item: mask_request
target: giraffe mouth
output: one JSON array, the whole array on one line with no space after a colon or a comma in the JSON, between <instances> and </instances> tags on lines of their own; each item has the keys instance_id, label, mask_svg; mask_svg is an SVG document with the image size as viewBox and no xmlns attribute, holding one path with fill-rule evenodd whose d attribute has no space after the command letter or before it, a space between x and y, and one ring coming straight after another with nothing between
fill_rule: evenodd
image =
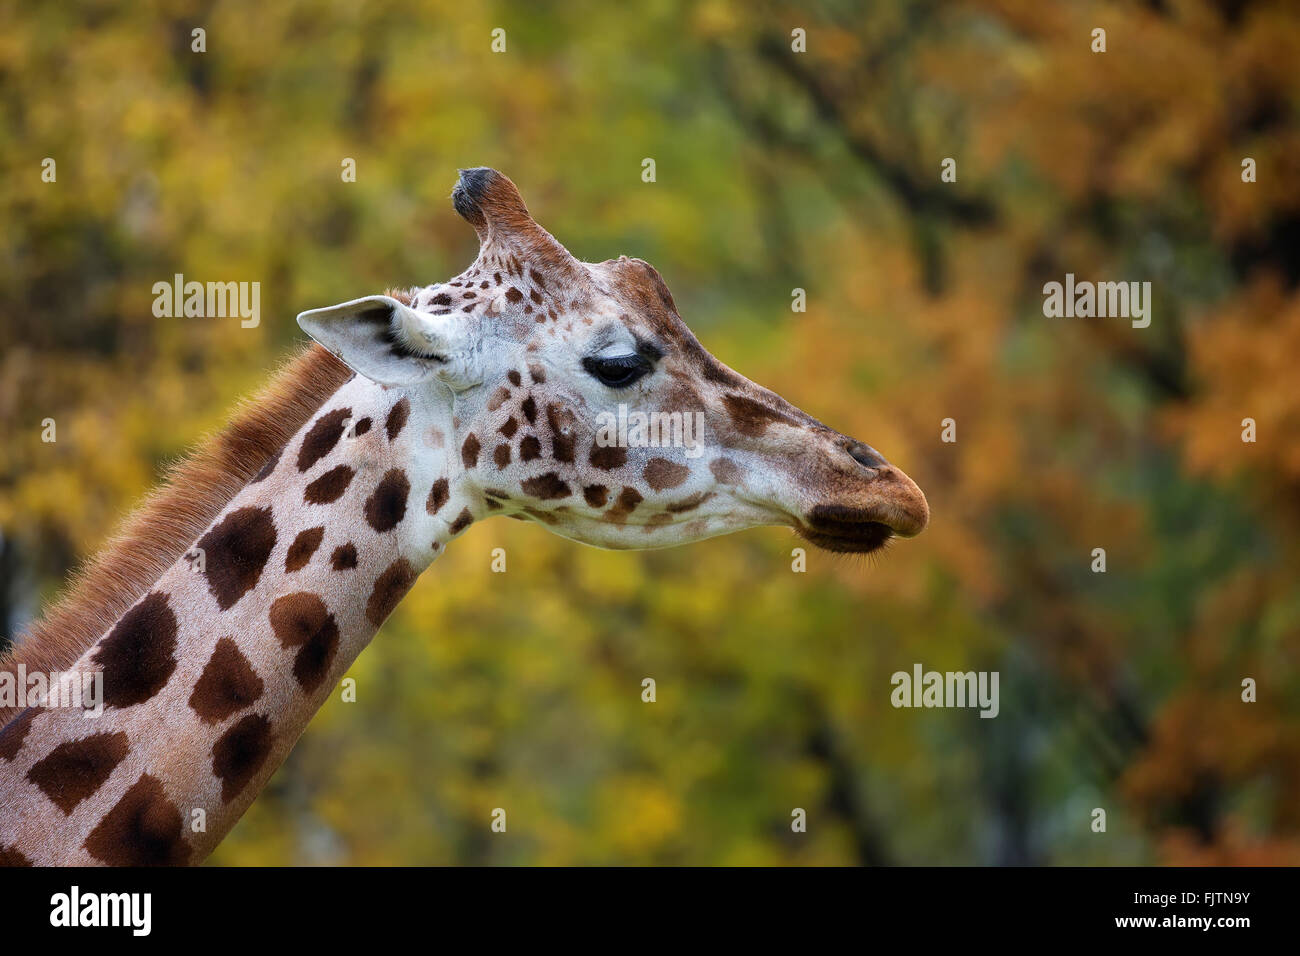
<instances>
[{"instance_id":1,"label":"giraffe mouth","mask_svg":"<svg viewBox=\"0 0 1300 956\"><path fill-rule=\"evenodd\" d=\"M907 534L911 528L896 528L880 520L880 515L870 510L822 504L813 509L806 520L796 525L796 532L807 541L824 550L839 553L872 553L882 548L895 534Z\"/></svg>"},{"instance_id":2,"label":"giraffe mouth","mask_svg":"<svg viewBox=\"0 0 1300 956\"><path fill-rule=\"evenodd\" d=\"M881 549L894 534L889 527L879 522L872 521L835 530L814 530L806 527L797 529L797 533L806 540L824 550L837 553L871 553Z\"/></svg>"}]
</instances>

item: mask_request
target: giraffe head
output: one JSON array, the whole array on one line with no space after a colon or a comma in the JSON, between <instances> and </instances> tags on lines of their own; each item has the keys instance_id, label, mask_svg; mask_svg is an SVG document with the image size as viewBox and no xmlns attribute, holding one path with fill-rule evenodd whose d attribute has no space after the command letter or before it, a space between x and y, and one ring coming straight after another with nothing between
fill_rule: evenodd
<instances>
[{"instance_id":1,"label":"giraffe head","mask_svg":"<svg viewBox=\"0 0 1300 956\"><path fill-rule=\"evenodd\" d=\"M595 264L580 262L532 218L512 181L493 169L463 170L452 194L454 207L477 231L481 252L471 267L454 279L399 295L372 296L299 315L300 326L364 377L450 407L451 436L437 436L453 449L446 479L481 510L543 523L559 534L596 546L619 549L665 547L754 526L784 524L818 547L837 552L871 552L894 536L914 536L929 520L926 499L914 482L869 446L829 428L778 396L728 368L706 351L685 325L659 272L642 260L624 257Z\"/></svg>"}]
</instances>

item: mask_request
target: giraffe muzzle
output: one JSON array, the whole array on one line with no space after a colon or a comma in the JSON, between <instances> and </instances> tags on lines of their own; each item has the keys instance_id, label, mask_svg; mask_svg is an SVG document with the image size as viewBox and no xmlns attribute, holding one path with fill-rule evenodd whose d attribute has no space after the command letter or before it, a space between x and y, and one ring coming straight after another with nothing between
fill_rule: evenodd
<instances>
[{"instance_id":1,"label":"giraffe muzzle","mask_svg":"<svg viewBox=\"0 0 1300 956\"><path fill-rule=\"evenodd\" d=\"M884 546L893 537L912 537L924 529L929 519L928 501L914 481L867 444L845 438L838 445L858 466L849 473L853 483L846 498L852 503L816 503L796 526L796 531L808 541L825 550L844 553L870 553Z\"/></svg>"}]
</instances>

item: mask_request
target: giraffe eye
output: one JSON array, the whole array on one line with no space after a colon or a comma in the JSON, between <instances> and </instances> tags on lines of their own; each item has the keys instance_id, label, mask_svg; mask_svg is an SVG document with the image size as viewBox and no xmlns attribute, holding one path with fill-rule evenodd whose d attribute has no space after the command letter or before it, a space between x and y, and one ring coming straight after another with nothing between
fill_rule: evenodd
<instances>
[{"instance_id":1,"label":"giraffe eye","mask_svg":"<svg viewBox=\"0 0 1300 956\"><path fill-rule=\"evenodd\" d=\"M582 360L583 368L594 377L608 387L619 389L626 388L653 370L653 365L647 358L639 354L630 354L625 356L607 357L587 357Z\"/></svg>"}]
</instances>

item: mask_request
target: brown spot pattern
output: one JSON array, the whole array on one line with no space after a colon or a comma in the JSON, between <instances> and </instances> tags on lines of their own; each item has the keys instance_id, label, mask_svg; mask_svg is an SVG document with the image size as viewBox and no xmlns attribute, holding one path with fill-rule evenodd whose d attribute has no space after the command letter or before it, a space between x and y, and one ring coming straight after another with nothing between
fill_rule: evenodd
<instances>
[{"instance_id":1,"label":"brown spot pattern","mask_svg":"<svg viewBox=\"0 0 1300 956\"><path fill-rule=\"evenodd\" d=\"M710 470L715 478L719 483L732 485L739 484L741 479L741 473L739 467L729 459L719 458L710 463Z\"/></svg>"},{"instance_id":2,"label":"brown spot pattern","mask_svg":"<svg viewBox=\"0 0 1300 956\"><path fill-rule=\"evenodd\" d=\"M240 794L266 762L272 748L273 738L270 721L265 715L256 714L246 716L233 725L217 740L212 749L212 771L222 784L222 801L227 804Z\"/></svg>"},{"instance_id":3,"label":"brown spot pattern","mask_svg":"<svg viewBox=\"0 0 1300 956\"><path fill-rule=\"evenodd\" d=\"M686 466L661 457L655 457L648 461L643 472L643 477L652 489L657 492L680 486L690 474L690 469Z\"/></svg>"},{"instance_id":4,"label":"brown spot pattern","mask_svg":"<svg viewBox=\"0 0 1300 956\"><path fill-rule=\"evenodd\" d=\"M624 486L614 504L603 517L607 521L618 524L623 523L631 512L644 500L642 495L632 487Z\"/></svg>"},{"instance_id":5,"label":"brown spot pattern","mask_svg":"<svg viewBox=\"0 0 1300 956\"><path fill-rule=\"evenodd\" d=\"M494 450L493 458L495 463L499 469L503 469L511 463L512 457L510 444L500 444Z\"/></svg>"},{"instance_id":6,"label":"brown spot pattern","mask_svg":"<svg viewBox=\"0 0 1300 956\"><path fill-rule=\"evenodd\" d=\"M666 511L675 514L684 513L693 510L713 496L713 492L700 492L676 502L666 505Z\"/></svg>"},{"instance_id":7,"label":"brown spot pattern","mask_svg":"<svg viewBox=\"0 0 1300 956\"><path fill-rule=\"evenodd\" d=\"M310 592L298 592L278 598L272 605L268 615L274 634L285 648L298 648L293 668L294 675L305 692L315 690L326 677L339 643L339 632L334 618L318 595Z\"/></svg>"},{"instance_id":8,"label":"brown spot pattern","mask_svg":"<svg viewBox=\"0 0 1300 956\"><path fill-rule=\"evenodd\" d=\"M466 439L462 447L462 460L466 469L474 468L476 466L481 446L476 436L472 432Z\"/></svg>"},{"instance_id":9,"label":"brown spot pattern","mask_svg":"<svg viewBox=\"0 0 1300 956\"><path fill-rule=\"evenodd\" d=\"M696 363L696 367L701 370L704 379L712 383L732 387L744 386L746 379L725 367L712 356L705 353L699 356L700 360Z\"/></svg>"},{"instance_id":10,"label":"brown spot pattern","mask_svg":"<svg viewBox=\"0 0 1300 956\"><path fill-rule=\"evenodd\" d=\"M103 700L106 705L121 708L132 706L150 699L165 685L177 666L174 655L178 628L176 617L170 606L168 594L153 591L126 613L97 649L92 660L103 669Z\"/></svg>"},{"instance_id":11,"label":"brown spot pattern","mask_svg":"<svg viewBox=\"0 0 1300 956\"><path fill-rule=\"evenodd\" d=\"M357 551L354 545L350 542L336 548L333 552L331 558L331 565L334 571L350 570L356 568L358 561Z\"/></svg>"},{"instance_id":12,"label":"brown spot pattern","mask_svg":"<svg viewBox=\"0 0 1300 956\"><path fill-rule=\"evenodd\" d=\"M85 849L98 860L111 866L178 866L188 863L192 852L183 837L183 820L180 810L166 797L161 781L148 774L143 774L91 832L84 843Z\"/></svg>"},{"instance_id":13,"label":"brown spot pattern","mask_svg":"<svg viewBox=\"0 0 1300 956\"><path fill-rule=\"evenodd\" d=\"M521 461L528 462L536 459L541 456L541 449L540 442L536 436L532 435L527 435L521 440L519 452Z\"/></svg>"},{"instance_id":14,"label":"brown spot pattern","mask_svg":"<svg viewBox=\"0 0 1300 956\"><path fill-rule=\"evenodd\" d=\"M331 452L342 436L346 422L351 416L351 408L340 408L327 413L319 418L305 436L297 458L297 467L300 472L305 472L321 459Z\"/></svg>"},{"instance_id":15,"label":"brown spot pattern","mask_svg":"<svg viewBox=\"0 0 1300 956\"><path fill-rule=\"evenodd\" d=\"M404 471L398 467L387 471L364 506L364 515L369 525L376 531L382 533L392 530L402 521L405 515L410 488L410 483Z\"/></svg>"},{"instance_id":16,"label":"brown spot pattern","mask_svg":"<svg viewBox=\"0 0 1300 956\"><path fill-rule=\"evenodd\" d=\"M552 433L552 455L558 462L569 463L574 461L575 438L571 433L575 416L570 410L552 403L547 406L547 421ZM570 433L566 435L567 429Z\"/></svg>"},{"instance_id":17,"label":"brown spot pattern","mask_svg":"<svg viewBox=\"0 0 1300 956\"><path fill-rule=\"evenodd\" d=\"M285 572L294 572L304 567L308 563L323 539L324 531L324 526L319 526L302 531L298 534L288 549L285 560Z\"/></svg>"},{"instance_id":18,"label":"brown spot pattern","mask_svg":"<svg viewBox=\"0 0 1300 956\"><path fill-rule=\"evenodd\" d=\"M249 706L260 698L265 685L232 638L223 636L218 642L189 699L189 705L204 722L216 723Z\"/></svg>"},{"instance_id":19,"label":"brown spot pattern","mask_svg":"<svg viewBox=\"0 0 1300 956\"><path fill-rule=\"evenodd\" d=\"M458 534L467 528L474 520L472 515L466 506L449 527L449 532L453 535Z\"/></svg>"},{"instance_id":20,"label":"brown spot pattern","mask_svg":"<svg viewBox=\"0 0 1300 956\"><path fill-rule=\"evenodd\" d=\"M380 626L409 590L415 581L418 574L405 558L399 558L390 565L376 580L366 606L367 619L376 627Z\"/></svg>"},{"instance_id":21,"label":"brown spot pattern","mask_svg":"<svg viewBox=\"0 0 1300 956\"><path fill-rule=\"evenodd\" d=\"M205 553L205 573L210 591L222 610L227 610L256 585L276 542L276 533L270 508L249 506L233 511L199 540L198 545Z\"/></svg>"},{"instance_id":22,"label":"brown spot pattern","mask_svg":"<svg viewBox=\"0 0 1300 956\"><path fill-rule=\"evenodd\" d=\"M544 500L552 500L562 498L571 494L571 487L554 472L548 472L544 474L528 479L521 483L521 488L526 495Z\"/></svg>"},{"instance_id":23,"label":"brown spot pattern","mask_svg":"<svg viewBox=\"0 0 1300 956\"><path fill-rule=\"evenodd\" d=\"M10 762L16 757L30 728L32 723L39 712L37 708L29 706L0 729L0 758Z\"/></svg>"},{"instance_id":24,"label":"brown spot pattern","mask_svg":"<svg viewBox=\"0 0 1300 956\"><path fill-rule=\"evenodd\" d=\"M584 487L583 491L584 497L588 505L594 508L603 508L608 498L608 489L605 485L593 484Z\"/></svg>"},{"instance_id":25,"label":"brown spot pattern","mask_svg":"<svg viewBox=\"0 0 1300 956\"><path fill-rule=\"evenodd\" d=\"M426 511L430 514L436 514L447 501L449 497L449 484L447 478L440 478L434 482L426 502Z\"/></svg>"},{"instance_id":26,"label":"brown spot pattern","mask_svg":"<svg viewBox=\"0 0 1300 956\"><path fill-rule=\"evenodd\" d=\"M78 740L61 743L48 755L32 766L26 777L68 816L81 801L95 794L126 755L129 748L127 735L121 731L114 733L99 733Z\"/></svg>"},{"instance_id":27,"label":"brown spot pattern","mask_svg":"<svg viewBox=\"0 0 1300 956\"><path fill-rule=\"evenodd\" d=\"M355 473L353 469L346 465L339 465L323 474L307 485L304 494L304 501L309 504L327 504L336 501L345 493Z\"/></svg>"},{"instance_id":28,"label":"brown spot pattern","mask_svg":"<svg viewBox=\"0 0 1300 956\"><path fill-rule=\"evenodd\" d=\"M621 467L627 462L627 452L626 448L614 445L608 446L602 446L594 443L590 455L590 461L593 466L605 470L610 470Z\"/></svg>"},{"instance_id":29,"label":"brown spot pattern","mask_svg":"<svg viewBox=\"0 0 1300 956\"><path fill-rule=\"evenodd\" d=\"M0 867L28 867L33 866L33 862L28 857L15 847L4 845L0 845Z\"/></svg>"},{"instance_id":30,"label":"brown spot pattern","mask_svg":"<svg viewBox=\"0 0 1300 956\"><path fill-rule=\"evenodd\" d=\"M408 421L410 410L410 401L404 396L390 410L385 423L385 428L388 439L391 443L402 430Z\"/></svg>"},{"instance_id":31,"label":"brown spot pattern","mask_svg":"<svg viewBox=\"0 0 1300 956\"><path fill-rule=\"evenodd\" d=\"M734 394L725 394L722 399L733 424L741 434L751 437L760 437L772 422L783 422L787 424L798 424L795 420L786 414L771 408L745 396Z\"/></svg>"}]
</instances>

